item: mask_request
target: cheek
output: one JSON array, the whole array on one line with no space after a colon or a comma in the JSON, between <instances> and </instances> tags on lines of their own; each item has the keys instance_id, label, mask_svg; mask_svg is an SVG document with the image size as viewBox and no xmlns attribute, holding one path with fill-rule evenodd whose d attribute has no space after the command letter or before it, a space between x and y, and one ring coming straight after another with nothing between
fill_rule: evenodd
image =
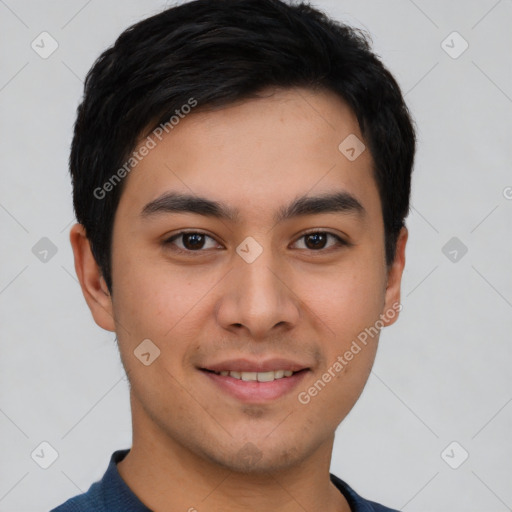
<instances>
[{"instance_id":1,"label":"cheek","mask_svg":"<svg viewBox=\"0 0 512 512\"><path fill-rule=\"evenodd\" d=\"M346 265L335 268L321 276L304 274L300 281L300 293L304 300L325 323L325 325L342 338L356 329L366 327L368 323L374 323L381 312L385 296L383 269L374 259L370 261L361 259L350 265Z\"/></svg>"},{"instance_id":2,"label":"cheek","mask_svg":"<svg viewBox=\"0 0 512 512\"><path fill-rule=\"evenodd\" d=\"M115 262L114 291L113 301L115 319L125 328L119 330L118 337L125 351L132 351L143 340L147 338L153 341L161 350L163 359L167 359L166 349L172 346L173 360L178 361L185 351L190 349L190 342L196 338L197 331L205 322L204 316L209 290L213 289L220 277L210 272L200 276L198 269L186 270L160 262L151 264L149 258L139 259L133 256L119 257Z\"/></svg>"}]
</instances>

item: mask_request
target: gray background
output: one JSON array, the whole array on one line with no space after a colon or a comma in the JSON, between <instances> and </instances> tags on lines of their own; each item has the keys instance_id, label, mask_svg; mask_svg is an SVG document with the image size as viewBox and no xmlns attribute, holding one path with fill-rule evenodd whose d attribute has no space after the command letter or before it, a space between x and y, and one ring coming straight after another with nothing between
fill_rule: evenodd
<instances>
[{"instance_id":1,"label":"gray background","mask_svg":"<svg viewBox=\"0 0 512 512\"><path fill-rule=\"evenodd\" d=\"M364 496L404 511L512 511L512 388L511 384L512 280L512 145L510 140L512 113L512 2L508 0L462 0L318 1L313 2L335 17L371 32L375 50L399 80L418 127L419 147L413 181L412 210L407 222L410 232L402 295L403 310L397 324L383 331L374 370L360 400L338 430L331 469ZM0 512L44 511L85 490L104 473L112 451L130 446L131 432L128 389L112 334L94 325L77 283L67 234L74 219L67 162L75 111L82 94L83 78L97 56L129 25L165 7L159 1L30 1L0 0L0 78L1 160L0 218L2 233L0 276L1 353L0 362ZM30 47L43 30L49 32L60 47L45 60ZM45 471L30 456L46 440L58 453L58 459ZM44 254L45 237L51 240L58 252ZM457 31L470 46L460 55L464 42L451 32ZM460 464L466 451L470 457L456 469L449 467ZM453 236L457 245L444 247Z\"/></svg>"}]
</instances>

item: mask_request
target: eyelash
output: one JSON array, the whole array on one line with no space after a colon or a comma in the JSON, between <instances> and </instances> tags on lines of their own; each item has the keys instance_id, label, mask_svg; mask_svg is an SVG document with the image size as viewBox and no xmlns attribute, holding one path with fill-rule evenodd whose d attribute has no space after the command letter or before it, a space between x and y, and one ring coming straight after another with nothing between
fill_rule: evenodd
<instances>
[{"instance_id":1,"label":"eyelash","mask_svg":"<svg viewBox=\"0 0 512 512\"><path fill-rule=\"evenodd\" d=\"M338 247L339 248L353 245L335 234L327 231L318 230L314 230L303 234L296 240L296 242L308 236L316 234L325 234L336 239ZM172 246L175 239L178 239L183 236L189 234L198 234L214 240L215 239L206 233L199 231L182 231L163 241L163 246ZM192 250L184 249L174 246L172 250L177 253L190 255L195 253L199 254L208 251L204 249ZM311 249L301 249L303 250L307 250L314 253L318 253L327 252L333 249L333 247L325 249L323 248L317 250Z\"/></svg>"}]
</instances>

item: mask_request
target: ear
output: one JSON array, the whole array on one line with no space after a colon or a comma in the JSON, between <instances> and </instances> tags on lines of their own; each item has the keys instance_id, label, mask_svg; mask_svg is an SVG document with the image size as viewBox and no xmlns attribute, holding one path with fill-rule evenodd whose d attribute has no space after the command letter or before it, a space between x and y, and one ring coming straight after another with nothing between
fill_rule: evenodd
<instances>
[{"instance_id":1,"label":"ear","mask_svg":"<svg viewBox=\"0 0 512 512\"><path fill-rule=\"evenodd\" d=\"M111 296L100 269L92 253L90 243L86 235L85 228L80 224L74 224L70 231L70 240L74 255L75 270L84 296L96 323L101 327L109 331L115 331L115 326Z\"/></svg>"},{"instance_id":2,"label":"ear","mask_svg":"<svg viewBox=\"0 0 512 512\"><path fill-rule=\"evenodd\" d=\"M387 285L386 285L384 309L381 317L385 326L391 325L398 319L398 314L402 307L400 303L401 291L401 284L402 276L405 264L405 250L408 237L408 231L406 227L402 227L399 233L397 240L394 260L388 271Z\"/></svg>"}]
</instances>

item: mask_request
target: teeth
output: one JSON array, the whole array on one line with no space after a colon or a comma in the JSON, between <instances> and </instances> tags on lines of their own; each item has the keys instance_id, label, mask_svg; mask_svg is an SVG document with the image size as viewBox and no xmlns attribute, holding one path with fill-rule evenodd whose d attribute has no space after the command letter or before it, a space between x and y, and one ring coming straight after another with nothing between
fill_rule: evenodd
<instances>
[{"instance_id":1,"label":"teeth","mask_svg":"<svg viewBox=\"0 0 512 512\"><path fill-rule=\"evenodd\" d=\"M275 372L273 371L270 371L266 372L259 372L255 375L257 375L257 380L260 382L269 382L275 380Z\"/></svg>"},{"instance_id":2,"label":"teeth","mask_svg":"<svg viewBox=\"0 0 512 512\"><path fill-rule=\"evenodd\" d=\"M292 376L294 372L289 370L275 370L277 371L257 372L245 372L227 371L215 372L223 376L229 376L240 380L247 381L270 382L274 380Z\"/></svg>"}]
</instances>

